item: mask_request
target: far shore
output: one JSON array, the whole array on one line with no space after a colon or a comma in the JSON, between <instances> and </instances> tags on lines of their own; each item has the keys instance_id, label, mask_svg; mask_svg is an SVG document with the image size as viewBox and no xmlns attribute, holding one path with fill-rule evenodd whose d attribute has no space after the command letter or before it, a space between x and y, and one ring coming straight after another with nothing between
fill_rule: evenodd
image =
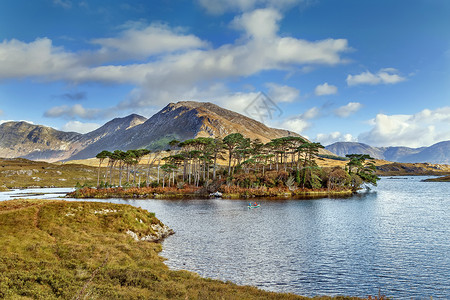
<instances>
[{"instance_id":1,"label":"far shore","mask_svg":"<svg viewBox=\"0 0 450 300\"><path fill-rule=\"evenodd\" d=\"M445 176L433 178L431 178L423 180L425 182L450 182L450 174L449 176Z\"/></svg>"}]
</instances>

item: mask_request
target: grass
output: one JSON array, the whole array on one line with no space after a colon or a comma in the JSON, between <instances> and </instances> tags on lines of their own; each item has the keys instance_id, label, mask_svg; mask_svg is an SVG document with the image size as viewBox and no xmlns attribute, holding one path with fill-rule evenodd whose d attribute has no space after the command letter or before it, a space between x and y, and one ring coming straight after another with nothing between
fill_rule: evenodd
<instances>
[{"instance_id":1,"label":"grass","mask_svg":"<svg viewBox=\"0 0 450 300\"><path fill-rule=\"evenodd\" d=\"M442 176L444 177L430 178L422 181L429 182L450 182L450 176Z\"/></svg>"},{"instance_id":2,"label":"grass","mask_svg":"<svg viewBox=\"0 0 450 300\"><path fill-rule=\"evenodd\" d=\"M11 299L311 299L291 294L280 294L263 291L253 287L241 286L216 280L202 278L191 272L169 270L158 253L162 250L159 243L136 241L125 232L131 230L140 236L152 234L150 225L160 223L152 213L128 205L88 202L74 202L39 200L13 200L0 202L0 298ZM315 299L358 299L351 297L319 297Z\"/></svg>"},{"instance_id":3,"label":"grass","mask_svg":"<svg viewBox=\"0 0 450 300\"><path fill-rule=\"evenodd\" d=\"M382 176L405 176L428 175L446 175L450 174L450 165L441 164L419 163L388 163L390 164L377 165L377 169L376 174Z\"/></svg>"},{"instance_id":4,"label":"grass","mask_svg":"<svg viewBox=\"0 0 450 300\"><path fill-rule=\"evenodd\" d=\"M76 183L96 185L97 181L97 168L79 164L55 164L38 161L32 161L25 159L15 158L17 159L0 159L0 187L7 188L43 187L74 187Z\"/></svg>"}]
</instances>

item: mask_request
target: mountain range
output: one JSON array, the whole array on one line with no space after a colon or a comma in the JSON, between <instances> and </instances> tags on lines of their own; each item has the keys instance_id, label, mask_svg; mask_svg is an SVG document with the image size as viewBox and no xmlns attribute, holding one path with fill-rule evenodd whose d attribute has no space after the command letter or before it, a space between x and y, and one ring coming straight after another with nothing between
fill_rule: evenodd
<instances>
[{"instance_id":1,"label":"mountain range","mask_svg":"<svg viewBox=\"0 0 450 300\"><path fill-rule=\"evenodd\" d=\"M347 154L352 154L356 153L361 154L368 154L374 158L403 163L412 163L427 162L437 164L450 164L450 141L443 141L427 147L414 148L404 147L373 147L366 144L354 142L337 142L325 147L328 150L339 156L344 156Z\"/></svg>"},{"instance_id":2,"label":"mountain range","mask_svg":"<svg viewBox=\"0 0 450 300\"><path fill-rule=\"evenodd\" d=\"M231 133L238 132L252 139L257 138L263 142L267 142L272 139L287 136L300 136L296 132L268 127L262 123L237 113L207 102L183 101L169 104L160 111L148 119L135 113L122 118L115 118L94 131L84 134L73 132L65 132L41 125L36 125L25 122L7 122L0 125L0 157L7 158L21 157L33 160L41 160L51 162L91 158L103 150L113 151L117 149L122 150L145 148L152 150L164 150L172 139L183 140L199 137L217 137L222 138ZM320 153L322 154L343 156L354 153L368 154L375 158L398 162L425 162L450 164L450 141L444 141L428 147L415 148L401 147L373 147L362 143L346 142L338 142L325 147Z\"/></svg>"},{"instance_id":3,"label":"mountain range","mask_svg":"<svg viewBox=\"0 0 450 300\"><path fill-rule=\"evenodd\" d=\"M267 142L274 138L278 138L286 136L301 136L296 133L286 130L270 128L262 123L235 112L220 107L211 103L184 101L169 104L149 119L135 114L120 118L115 118L94 131L84 134L60 131L46 126L30 124L26 122L7 122L0 125L0 157L8 158L21 157L33 160L41 160L49 162L91 158L103 150L113 151L117 149L122 150L145 148L152 150L161 149L167 149L168 142L173 139L184 140L199 137L217 137L222 138L231 133L238 132L252 139L258 138L263 142ZM322 150L322 154L332 154L326 150Z\"/></svg>"}]
</instances>

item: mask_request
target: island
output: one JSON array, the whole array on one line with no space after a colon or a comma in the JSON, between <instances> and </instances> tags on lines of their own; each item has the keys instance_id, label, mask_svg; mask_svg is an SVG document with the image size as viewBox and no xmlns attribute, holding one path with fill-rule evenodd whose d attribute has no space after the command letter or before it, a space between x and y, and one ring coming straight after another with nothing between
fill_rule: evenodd
<instances>
[{"instance_id":1,"label":"island","mask_svg":"<svg viewBox=\"0 0 450 300\"><path fill-rule=\"evenodd\" d=\"M423 180L425 182L450 182L450 174L449 176L445 176L433 178L431 178Z\"/></svg>"}]
</instances>

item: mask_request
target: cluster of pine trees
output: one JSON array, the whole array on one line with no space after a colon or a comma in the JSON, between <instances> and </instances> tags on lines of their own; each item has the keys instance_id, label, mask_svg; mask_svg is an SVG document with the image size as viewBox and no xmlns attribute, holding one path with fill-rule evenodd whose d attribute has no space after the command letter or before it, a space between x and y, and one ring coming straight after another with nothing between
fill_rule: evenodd
<instances>
[{"instance_id":1,"label":"cluster of pine trees","mask_svg":"<svg viewBox=\"0 0 450 300\"><path fill-rule=\"evenodd\" d=\"M319 149L324 147L319 143L310 142L300 137L291 136L273 139L267 143L262 143L259 139L252 140L239 133L233 133L221 139L201 137L183 141L173 140L169 143L170 149L153 153L148 160L145 173L145 185L150 186L150 175L152 166L157 168L157 179L152 185L179 185L186 184L198 186L210 184L214 182L221 181L243 187L271 186L282 185L290 189L299 188L320 189L318 188L339 189L350 188L357 191L363 183L376 184L378 177L374 175L375 167L370 156L366 155L348 155L349 160L345 170L339 167L327 169L320 168L315 161L319 158ZM150 154L150 150L144 149L123 151L117 150L113 152L103 151L96 156L99 160L98 186L100 183L100 167L104 160L108 158L108 171L105 177L110 185L114 185L114 172L118 172L118 185L122 187L123 181L128 184L137 185L136 179L137 167L144 156ZM132 182L129 174L133 174Z\"/></svg>"}]
</instances>

